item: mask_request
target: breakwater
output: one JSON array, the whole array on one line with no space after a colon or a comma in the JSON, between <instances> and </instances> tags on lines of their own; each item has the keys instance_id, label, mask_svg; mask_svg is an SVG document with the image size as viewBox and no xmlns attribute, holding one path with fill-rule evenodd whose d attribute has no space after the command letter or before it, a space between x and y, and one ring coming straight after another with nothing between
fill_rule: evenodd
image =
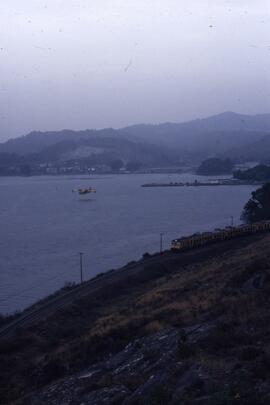
<instances>
[{"instance_id":1,"label":"breakwater","mask_svg":"<svg viewBox=\"0 0 270 405\"><path fill-rule=\"evenodd\" d=\"M196 187L209 186L213 187L218 186L231 186L252 185L260 185L263 183L261 182L249 181L245 181L230 179L220 179L222 180L207 181L203 182L197 181L196 180L192 182L179 182L157 183L146 183L141 185L141 187Z\"/></svg>"}]
</instances>

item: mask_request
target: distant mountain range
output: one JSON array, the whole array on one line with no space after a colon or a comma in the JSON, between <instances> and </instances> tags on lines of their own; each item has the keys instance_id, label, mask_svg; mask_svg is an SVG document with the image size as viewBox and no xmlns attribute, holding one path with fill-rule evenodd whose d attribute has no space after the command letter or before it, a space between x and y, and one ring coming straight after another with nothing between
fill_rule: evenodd
<instances>
[{"instance_id":1,"label":"distant mountain range","mask_svg":"<svg viewBox=\"0 0 270 405\"><path fill-rule=\"evenodd\" d=\"M253 116L237 114L232 112L226 112L221 114L202 119L199 119L183 123L167 123L156 125L137 125L125 128L121 130L125 136L132 137L137 139L166 145L167 147L180 148L198 157L204 158L224 154L228 151L234 148L240 148L255 143L268 134L270 135L270 114L257 115Z\"/></svg>"},{"instance_id":2,"label":"distant mountain range","mask_svg":"<svg viewBox=\"0 0 270 405\"><path fill-rule=\"evenodd\" d=\"M253 115L255 116L239 114L232 112L226 112L203 119L198 119L182 123L166 123L155 125L137 125L126 127L121 130L131 135L146 139L153 139L163 142L167 140L163 137L169 135L170 139L169 140L173 139L173 141L179 142L191 135L194 137L199 134L222 132L235 132L239 133L246 132L270 132L270 114Z\"/></svg>"},{"instance_id":3,"label":"distant mountain range","mask_svg":"<svg viewBox=\"0 0 270 405\"><path fill-rule=\"evenodd\" d=\"M145 165L165 165L176 164L182 161L198 161L213 156L229 157L236 161L259 160L266 160L270 158L270 114L255 115L255 116L237 114L232 112L226 112L209 118L199 119L183 123L165 123L157 125L134 125L117 130L111 129L75 131L65 130L54 132L33 132L29 134L0 144L0 153L16 154L22 156L31 156L42 161L51 161L81 159L107 155L108 158L138 161Z\"/></svg>"}]
</instances>

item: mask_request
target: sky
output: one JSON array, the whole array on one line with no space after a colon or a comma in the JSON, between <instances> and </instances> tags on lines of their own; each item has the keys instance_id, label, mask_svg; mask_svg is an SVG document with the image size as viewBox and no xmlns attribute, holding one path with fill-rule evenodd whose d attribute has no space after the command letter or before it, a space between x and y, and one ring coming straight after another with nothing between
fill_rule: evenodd
<instances>
[{"instance_id":1,"label":"sky","mask_svg":"<svg viewBox=\"0 0 270 405\"><path fill-rule=\"evenodd\" d=\"M119 127L137 123L180 122L228 111L250 114L270 113L270 0L72 0L10 0L0 2L0 141L25 134L33 130L84 129L88 128Z\"/></svg>"}]
</instances>

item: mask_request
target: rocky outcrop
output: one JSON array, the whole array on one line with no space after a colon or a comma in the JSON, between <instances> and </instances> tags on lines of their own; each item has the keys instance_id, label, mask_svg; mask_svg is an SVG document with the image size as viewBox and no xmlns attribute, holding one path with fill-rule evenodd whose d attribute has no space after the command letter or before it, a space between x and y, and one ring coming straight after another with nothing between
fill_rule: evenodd
<instances>
[{"instance_id":1,"label":"rocky outcrop","mask_svg":"<svg viewBox=\"0 0 270 405\"><path fill-rule=\"evenodd\" d=\"M101 363L97 363L82 373L68 378L51 385L38 394L34 395L29 399L33 405L49 404L54 405L67 404L87 404L91 405L112 404L134 405L145 404L156 404L160 403L176 404L189 390L196 389L203 386L207 377L203 372L199 364L193 364L188 361L191 349L187 347L187 338L191 343L195 339L192 330L179 330L172 328L144 338L138 339L126 346L124 350ZM198 337L207 333L208 328L195 327L194 334Z\"/></svg>"}]
</instances>

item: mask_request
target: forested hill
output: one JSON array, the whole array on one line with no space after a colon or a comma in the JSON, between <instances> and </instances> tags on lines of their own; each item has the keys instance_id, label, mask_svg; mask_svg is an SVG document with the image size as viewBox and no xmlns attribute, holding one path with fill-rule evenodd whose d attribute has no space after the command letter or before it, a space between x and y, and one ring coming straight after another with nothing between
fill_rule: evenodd
<instances>
[{"instance_id":1,"label":"forested hill","mask_svg":"<svg viewBox=\"0 0 270 405\"><path fill-rule=\"evenodd\" d=\"M124 131L135 134L138 130L140 131L144 130L146 134L153 126L157 132L170 129L175 131L183 129L187 130L188 129L197 130L198 132L223 131L270 131L270 114L247 115L243 114L239 114L232 112L225 112L220 114L215 115L205 118L193 120L181 123L164 123L156 125L136 125L123 128Z\"/></svg>"},{"instance_id":2,"label":"forested hill","mask_svg":"<svg viewBox=\"0 0 270 405\"><path fill-rule=\"evenodd\" d=\"M196 143L202 139L210 142L215 140L215 133L218 138L222 138L225 132L227 143L232 143L236 135L236 143L240 143L250 142L261 137L263 133L270 132L270 114L254 115L246 115L229 112L225 112L220 114L205 118L182 123L164 123L156 125L137 125L126 127L121 130L126 134L141 138L158 142L172 142L182 146L183 144L196 147Z\"/></svg>"},{"instance_id":3,"label":"forested hill","mask_svg":"<svg viewBox=\"0 0 270 405\"><path fill-rule=\"evenodd\" d=\"M67 136L66 140L62 133L55 135L59 141L43 147L40 144L45 144L47 140L44 134L41 135L41 143L35 142L35 146L36 152L25 154L20 154L5 152L0 152L0 174L39 174L41 165L50 163L54 167L73 167L71 172L85 170L90 167L98 168L99 170L103 167L113 167L116 162L118 169L125 165L130 168L128 170L136 170L136 168L161 167L166 167L179 164L181 157L181 151L176 152L171 149L157 145L153 145L141 142L134 142L115 137L99 137L95 135L87 137L85 136L76 138ZM80 164L80 170L74 167ZM48 144L51 141L49 134ZM25 150L24 145L20 150ZM30 150L34 151L34 147ZM40 136L36 135L37 139ZM132 169L130 165L135 168Z\"/></svg>"},{"instance_id":4,"label":"forested hill","mask_svg":"<svg viewBox=\"0 0 270 405\"><path fill-rule=\"evenodd\" d=\"M246 145L242 145L241 147L237 147L230 149L225 152L221 154L222 157L231 158L232 160L240 162L251 161L270 162L270 131L268 134L255 141L251 142Z\"/></svg>"},{"instance_id":5,"label":"forested hill","mask_svg":"<svg viewBox=\"0 0 270 405\"><path fill-rule=\"evenodd\" d=\"M71 130L66 129L59 131L50 131L48 132L34 131L24 136L8 140L7 142L0 144L0 152L15 153L20 155L24 155L34 153L39 153L45 148L63 141L75 141L88 139L95 136L104 137L114 137L117 131L112 129L105 129L99 131L95 130L73 131Z\"/></svg>"},{"instance_id":6,"label":"forested hill","mask_svg":"<svg viewBox=\"0 0 270 405\"><path fill-rule=\"evenodd\" d=\"M149 163L159 163L173 164L178 161L189 160L199 161L209 157L222 156L231 157L235 160L256 159L264 158L269 148L263 147L268 141L267 136L270 132L270 114L251 116L228 112L214 116L183 123L167 123L156 125L137 125L119 129L111 129L75 131L65 129L61 131L39 132L33 132L29 134L15 139L11 139L4 143L0 144L0 153L9 153L24 156L40 154L49 159L51 155L56 159L71 157L79 158L95 154L112 152L119 158L126 160L130 158L126 153L127 149L134 151L132 159L141 160L137 152L143 155L152 156Z\"/></svg>"}]
</instances>

